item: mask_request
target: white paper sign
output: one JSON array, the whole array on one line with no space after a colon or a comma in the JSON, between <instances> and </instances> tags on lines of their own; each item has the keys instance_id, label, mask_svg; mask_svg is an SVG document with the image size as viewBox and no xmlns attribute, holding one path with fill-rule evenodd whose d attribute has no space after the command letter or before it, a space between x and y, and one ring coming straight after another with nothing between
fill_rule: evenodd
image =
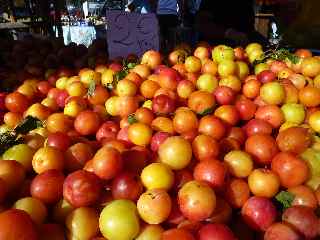
<instances>
[{"instance_id":1,"label":"white paper sign","mask_svg":"<svg viewBox=\"0 0 320 240\"><path fill-rule=\"evenodd\" d=\"M131 53L138 55L139 57L145 52L150 49L159 50L160 41L159 40L159 27L157 18L155 14L148 14L130 13L122 11L107 11L106 15L107 21L107 37L109 56L111 58L120 57L125 57Z\"/></svg>"}]
</instances>

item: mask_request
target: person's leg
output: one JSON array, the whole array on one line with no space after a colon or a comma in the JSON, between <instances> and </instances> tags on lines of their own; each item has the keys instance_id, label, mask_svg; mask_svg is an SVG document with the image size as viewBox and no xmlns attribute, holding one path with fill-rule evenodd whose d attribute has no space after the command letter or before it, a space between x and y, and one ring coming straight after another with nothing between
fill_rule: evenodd
<instances>
[{"instance_id":1,"label":"person's leg","mask_svg":"<svg viewBox=\"0 0 320 240\"><path fill-rule=\"evenodd\" d=\"M158 15L158 19L159 23L160 31L162 41L162 49L167 49L168 47L168 43L170 40L170 29L177 27L179 22L178 17L175 15Z\"/></svg>"}]
</instances>

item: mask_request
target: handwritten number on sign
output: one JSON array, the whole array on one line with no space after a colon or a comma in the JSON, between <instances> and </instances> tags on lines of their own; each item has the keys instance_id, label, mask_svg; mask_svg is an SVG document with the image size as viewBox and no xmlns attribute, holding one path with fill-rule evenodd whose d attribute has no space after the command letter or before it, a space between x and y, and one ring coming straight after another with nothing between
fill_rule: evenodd
<instances>
[{"instance_id":1,"label":"handwritten number on sign","mask_svg":"<svg viewBox=\"0 0 320 240\"><path fill-rule=\"evenodd\" d=\"M129 46L133 44L133 42L129 42L127 41L130 37L130 27L129 29L130 24L128 16L125 14L121 13L117 15L114 20L115 25L114 26L118 31L119 35L124 37L119 37L119 38L112 41L115 43L121 44L125 46Z\"/></svg>"}]
</instances>

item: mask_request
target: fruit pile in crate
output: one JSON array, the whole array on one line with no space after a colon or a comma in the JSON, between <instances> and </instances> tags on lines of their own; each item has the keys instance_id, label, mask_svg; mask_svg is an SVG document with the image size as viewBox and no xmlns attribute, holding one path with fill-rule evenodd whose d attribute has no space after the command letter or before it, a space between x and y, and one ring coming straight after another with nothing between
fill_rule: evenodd
<instances>
[{"instance_id":1,"label":"fruit pile in crate","mask_svg":"<svg viewBox=\"0 0 320 240\"><path fill-rule=\"evenodd\" d=\"M319 239L320 233L319 207L320 201L320 74L320 58L302 48L293 53L285 49L263 50L261 45L252 43L245 47L233 48L223 45L213 47L201 42L192 52L189 46L179 46L166 57L153 50L148 51L139 59L133 55L78 70L71 68L49 69L45 74L26 78L14 91L0 94L1 123L0 132L0 233L1 240L176 240L251 240L255 239L280 240Z\"/></svg>"}]
</instances>

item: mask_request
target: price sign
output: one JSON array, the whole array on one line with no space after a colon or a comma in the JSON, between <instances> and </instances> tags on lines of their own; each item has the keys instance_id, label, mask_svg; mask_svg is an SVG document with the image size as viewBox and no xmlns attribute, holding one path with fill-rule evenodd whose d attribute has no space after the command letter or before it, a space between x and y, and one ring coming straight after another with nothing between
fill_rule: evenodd
<instances>
[{"instance_id":1,"label":"price sign","mask_svg":"<svg viewBox=\"0 0 320 240\"><path fill-rule=\"evenodd\" d=\"M124 57L131 53L136 54L140 57L145 51L152 49L159 50L160 41L159 38L159 27L157 18L155 14L148 14L130 13L122 11L107 11L106 15L107 21L107 35L108 49L110 58L113 58L121 56Z\"/></svg>"}]
</instances>

